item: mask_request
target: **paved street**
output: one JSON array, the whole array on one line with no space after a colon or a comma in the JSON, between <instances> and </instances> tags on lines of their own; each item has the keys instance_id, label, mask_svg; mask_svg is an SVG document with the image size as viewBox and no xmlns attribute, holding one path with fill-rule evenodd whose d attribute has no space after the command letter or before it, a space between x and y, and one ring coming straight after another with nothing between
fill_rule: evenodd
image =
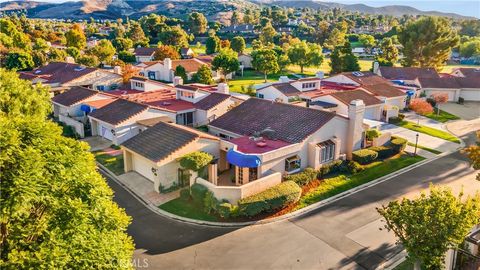
<instances>
[{"instance_id":1,"label":"paved street","mask_svg":"<svg viewBox=\"0 0 480 270\"><path fill-rule=\"evenodd\" d=\"M109 183L115 191L115 199L134 219L127 233L133 236L136 246L135 259L147 259L149 269L374 269L390 258L399 251L393 236L385 231L378 230L382 225L374 208L391 200L405 196L415 196L421 190L427 189L430 182L451 186L458 193L463 185L465 193L472 193L480 188L480 183L474 180L475 173L464 156L457 152L441 158L365 190L347 197L300 217L276 223L242 228L223 228L192 225L166 219L148 210L130 194L109 179Z\"/></svg>"}]
</instances>

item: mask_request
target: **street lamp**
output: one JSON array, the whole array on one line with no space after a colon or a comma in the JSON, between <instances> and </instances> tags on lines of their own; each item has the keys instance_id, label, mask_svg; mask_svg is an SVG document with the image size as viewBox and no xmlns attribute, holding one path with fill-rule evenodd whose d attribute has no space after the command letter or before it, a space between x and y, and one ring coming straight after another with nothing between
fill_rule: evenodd
<instances>
[{"instance_id":1,"label":"street lamp","mask_svg":"<svg viewBox=\"0 0 480 270\"><path fill-rule=\"evenodd\" d=\"M416 156L417 149L418 143L419 133L417 133L416 136L415 148L414 152L414 156Z\"/></svg>"}]
</instances>

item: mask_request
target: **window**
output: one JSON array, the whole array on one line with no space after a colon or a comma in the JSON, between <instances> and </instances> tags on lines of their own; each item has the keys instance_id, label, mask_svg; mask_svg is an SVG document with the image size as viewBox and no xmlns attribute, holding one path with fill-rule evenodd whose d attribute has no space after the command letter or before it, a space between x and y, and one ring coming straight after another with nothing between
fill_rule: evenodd
<instances>
[{"instance_id":1,"label":"window","mask_svg":"<svg viewBox=\"0 0 480 270\"><path fill-rule=\"evenodd\" d=\"M178 91L180 92L180 96L183 97L187 98L192 99L194 98L194 94L189 92L182 91Z\"/></svg>"},{"instance_id":2,"label":"window","mask_svg":"<svg viewBox=\"0 0 480 270\"><path fill-rule=\"evenodd\" d=\"M317 145L320 149L320 163L325 163L333 160L335 155L335 144L333 141L329 140L317 144Z\"/></svg>"},{"instance_id":3,"label":"window","mask_svg":"<svg viewBox=\"0 0 480 270\"><path fill-rule=\"evenodd\" d=\"M134 83L135 87L143 88L144 86L144 84L140 82L136 82Z\"/></svg>"},{"instance_id":4,"label":"window","mask_svg":"<svg viewBox=\"0 0 480 270\"><path fill-rule=\"evenodd\" d=\"M299 170L301 166L301 160L299 156L297 155L293 156L292 156L286 159L285 160L285 171L289 172L293 172Z\"/></svg>"},{"instance_id":5,"label":"window","mask_svg":"<svg viewBox=\"0 0 480 270\"><path fill-rule=\"evenodd\" d=\"M303 89L308 88L312 88L316 87L316 83L303 83L302 86Z\"/></svg>"},{"instance_id":6,"label":"window","mask_svg":"<svg viewBox=\"0 0 480 270\"><path fill-rule=\"evenodd\" d=\"M105 89L105 86L103 85L97 85L96 89L97 87L97 90L102 91L106 90Z\"/></svg>"},{"instance_id":7,"label":"window","mask_svg":"<svg viewBox=\"0 0 480 270\"><path fill-rule=\"evenodd\" d=\"M232 139L232 137L224 134L223 133L219 133L219 137L224 139L228 140Z\"/></svg>"},{"instance_id":8,"label":"window","mask_svg":"<svg viewBox=\"0 0 480 270\"><path fill-rule=\"evenodd\" d=\"M186 125L193 125L193 112L189 112L185 113L179 114L176 116L176 122L177 124Z\"/></svg>"},{"instance_id":9,"label":"window","mask_svg":"<svg viewBox=\"0 0 480 270\"><path fill-rule=\"evenodd\" d=\"M264 94L262 94L258 93L257 96L259 98L264 99Z\"/></svg>"}]
</instances>

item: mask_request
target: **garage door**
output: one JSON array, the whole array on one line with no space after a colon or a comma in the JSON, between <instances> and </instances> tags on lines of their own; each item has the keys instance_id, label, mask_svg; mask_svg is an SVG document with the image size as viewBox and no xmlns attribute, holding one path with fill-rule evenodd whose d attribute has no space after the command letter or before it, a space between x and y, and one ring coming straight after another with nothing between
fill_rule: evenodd
<instances>
[{"instance_id":1,"label":"garage door","mask_svg":"<svg viewBox=\"0 0 480 270\"><path fill-rule=\"evenodd\" d=\"M137 172L148 179L153 182L154 176L152 172L152 166L153 164L149 161L136 155L132 155L132 166L133 170Z\"/></svg>"},{"instance_id":2,"label":"garage door","mask_svg":"<svg viewBox=\"0 0 480 270\"><path fill-rule=\"evenodd\" d=\"M461 97L468 101L480 101L480 89L478 90L461 90L460 94L460 98Z\"/></svg>"},{"instance_id":3,"label":"garage door","mask_svg":"<svg viewBox=\"0 0 480 270\"><path fill-rule=\"evenodd\" d=\"M108 128L100 124L98 124L98 135L99 135L109 140L113 140L113 134L111 133L111 129Z\"/></svg>"},{"instance_id":4,"label":"garage door","mask_svg":"<svg viewBox=\"0 0 480 270\"><path fill-rule=\"evenodd\" d=\"M430 90L425 92L428 92L426 93L427 97L429 97L434 94L448 94L448 101L456 101L455 98L455 91L440 91Z\"/></svg>"}]
</instances>

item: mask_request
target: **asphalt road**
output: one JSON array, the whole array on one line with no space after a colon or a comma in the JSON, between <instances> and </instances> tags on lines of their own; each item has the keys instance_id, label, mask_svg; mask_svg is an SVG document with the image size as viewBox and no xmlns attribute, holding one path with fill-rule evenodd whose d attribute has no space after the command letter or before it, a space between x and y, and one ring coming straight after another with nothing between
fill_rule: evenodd
<instances>
[{"instance_id":1,"label":"asphalt road","mask_svg":"<svg viewBox=\"0 0 480 270\"><path fill-rule=\"evenodd\" d=\"M375 208L392 200L407 196L415 196L422 190L428 189L430 183L449 185L456 193L463 189L469 195L480 189L480 183L474 180L475 173L462 153L455 152L362 191L351 195L300 217L275 223L241 228L224 228L193 225L171 220L158 215L146 208L135 198L109 178L108 182L115 192L115 200L133 219L128 231L135 241L136 248L134 261L138 269L374 269L402 250L396 245L394 236L384 230L378 230L383 225Z\"/></svg>"}]
</instances>

